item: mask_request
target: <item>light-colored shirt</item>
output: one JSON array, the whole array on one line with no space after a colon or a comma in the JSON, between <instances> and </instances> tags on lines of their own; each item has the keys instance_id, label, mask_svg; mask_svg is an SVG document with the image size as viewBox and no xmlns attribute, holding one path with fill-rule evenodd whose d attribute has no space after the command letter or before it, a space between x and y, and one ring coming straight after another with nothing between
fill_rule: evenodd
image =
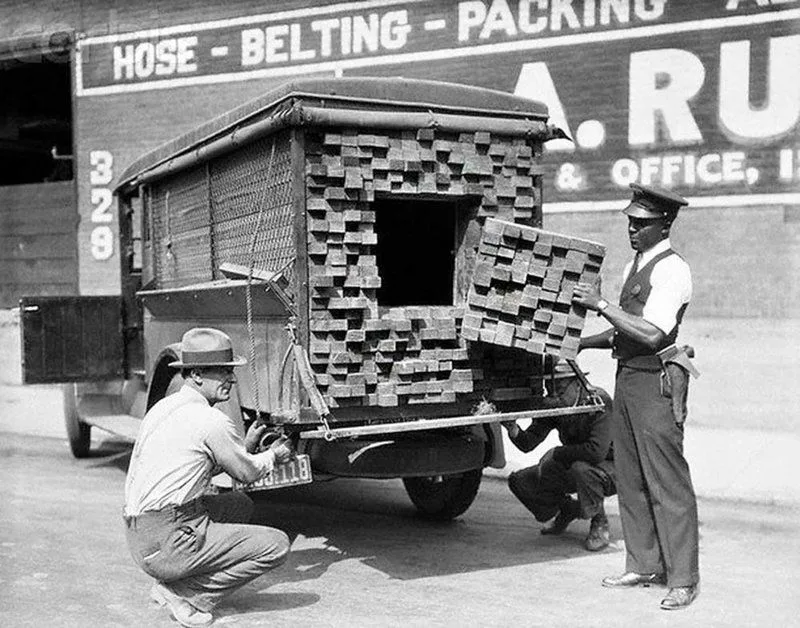
<instances>
[{"instance_id":1,"label":"light-colored shirt","mask_svg":"<svg viewBox=\"0 0 800 628\"><path fill-rule=\"evenodd\" d=\"M650 281L651 285L651 291L643 310L642 317L668 335L676 326L678 312L683 305L689 303L692 295L692 281L690 268L686 262L677 255L671 255L656 263L652 270ZM643 267L656 256L671 248L670 240L666 237L647 251L643 252L635 271ZM633 260L624 267L623 282L632 270Z\"/></svg>"},{"instance_id":2,"label":"light-colored shirt","mask_svg":"<svg viewBox=\"0 0 800 628\"><path fill-rule=\"evenodd\" d=\"M251 455L246 451L241 428L226 414L210 405L200 393L185 384L180 390L156 403L147 413L140 428L130 462L125 488L125 516L135 516L150 510L157 510L169 505L180 505L197 498L208 492L212 476L220 468L240 481L251 482L265 476L272 470L275 460L271 450Z\"/></svg>"}]
</instances>

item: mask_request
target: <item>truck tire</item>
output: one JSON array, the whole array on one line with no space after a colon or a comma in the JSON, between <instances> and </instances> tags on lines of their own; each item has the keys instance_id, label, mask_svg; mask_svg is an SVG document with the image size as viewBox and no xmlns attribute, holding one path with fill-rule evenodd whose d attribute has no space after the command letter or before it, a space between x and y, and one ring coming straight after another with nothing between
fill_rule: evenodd
<instances>
[{"instance_id":1,"label":"truck tire","mask_svg":"<svg viewBox=\"0 0 800 628\"><path fill-rule=\"evenodd\" d=\"M90 455L91 433L91 426L80 420L77 405L77 389L75 384L67 384L62 387L63 397L63 406L67 435L70 448L72 453L75 458L85 458Z\"/></svg>"},{"instance_id":2,"label":"truck tire","mask_svg":"<svg viewBox=\"0 0 800 628\"><path fill-rule=\"evenodd\" d=\"M464 513L473 502L477 494L482 477L482 469L476 469L459 474L441 476L413 477L403 478L403 482L408 495L422 517L431 520L443 521L452 519Z\"/></svg>"}]
</instances>

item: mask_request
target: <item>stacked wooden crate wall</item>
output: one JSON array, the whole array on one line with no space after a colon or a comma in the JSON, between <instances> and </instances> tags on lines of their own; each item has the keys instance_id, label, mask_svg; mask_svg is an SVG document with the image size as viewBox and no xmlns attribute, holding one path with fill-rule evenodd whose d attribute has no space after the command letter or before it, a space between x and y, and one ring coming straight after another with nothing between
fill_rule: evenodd
<instances>
[{"instance_id":1,"label":"stacked wooden crate wall","mask_svg":"<svg viewBox=\"0 0 800 628\"><path fill-rule=\"evenodd\" d=\"M478 258L468 299L469 311L462 324L462 335L468 340L485 342L565 359L576 359L586 314L585 308L572 304L573 288L579 283L593 284L597 280L605 252L603 245L581 239L499 220L487 219L482 233Z\"/></svg>"},{"instance_id":2,"label":"stacked wooden crate wall","mask_svg":"<svg viewBox=\"0 0 800 628\"><path fill-rule=\"evenodd\" d=\"M392 406L423 403L450 403L458 401L528 399L541 393L540 358L514 349L464 341L459 332L466 310L466 290L453 306L380 308L375 294L381 284L375 249L380 246L376 229L375 196L396 194L406 198L468 199L473 203L475 227L460 248L477 248L481 224L490 217L532 226L541 204L538 160L541 146L519 138L493 136L486 132L452 133L424 129L373 134L349 130L306 132L306 187L310 318L310 358L319 386L330 406ZM474 266L474 253L464 257ZM471 276L472 267L460 271Z\"/></svg>"}]
</instances>

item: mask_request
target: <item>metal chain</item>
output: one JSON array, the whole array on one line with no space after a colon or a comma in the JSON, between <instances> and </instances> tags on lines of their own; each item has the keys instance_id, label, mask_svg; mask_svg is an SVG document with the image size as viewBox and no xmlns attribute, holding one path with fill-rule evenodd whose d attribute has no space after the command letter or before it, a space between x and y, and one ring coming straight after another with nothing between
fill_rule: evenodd
<instances>
[{"instance_id":1,"label":"metal chain","mask_svg":"<svg viewBox=\"0 0 800 628\"><path fill-rule=\"evenodd\" d=\"M262 412L260 399L258 371L256 363L256 344L253 320L253 309L251 288L255 263L255 252L257 240L259 235L266 206L267 189L271 183L271 177L275 151L276 138L273 138L268 165L267 175L259 203L259 210L256 227L251 241L250 252L250 260L245 295L246 306L247 328L250 346L250 358L249 363L253 385L253 394L257 420L261 417Z\"/></svg>"}]
</instances>

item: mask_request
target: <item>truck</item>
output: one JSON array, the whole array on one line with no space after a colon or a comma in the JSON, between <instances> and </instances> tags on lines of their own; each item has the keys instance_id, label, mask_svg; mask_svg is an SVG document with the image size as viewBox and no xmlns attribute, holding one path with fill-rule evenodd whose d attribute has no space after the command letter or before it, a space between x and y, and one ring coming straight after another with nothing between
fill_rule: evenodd
<instances>
[{"instance_id":1,"label":"truck","mask_svg":"<svg viewBox=\"0 0 800 628\"><path fill-rule=\"evenodd\" d=\"M75 457L89 456L93 427L134 440L142 417L155 403L182 386L181 374L169 365L178 359L181 335L193 327L215 327L227 333L249 364L239 369L237 393L221 408L243 428L257 420L294 439L299 456L255 485L231 487L258 490L338 477L400 478L421 516L447 520L464 513L476 497L485 467L505 464L499 422L598 411L598 404L564 409L547 404L543 385L555 358L575 358L585 313L571 302L571 286L597 277L604 252L599 245L542 230L543 169L540 163L544 142L562 135L549 121L545 104L502 92L456 84L397 78L308 78L289 81L140 157L128 166L116 183L121 259L121 294L102 296L24 297L20 302L24 383L63 383L67 437Z\"/></svg>"}]
</instances>

